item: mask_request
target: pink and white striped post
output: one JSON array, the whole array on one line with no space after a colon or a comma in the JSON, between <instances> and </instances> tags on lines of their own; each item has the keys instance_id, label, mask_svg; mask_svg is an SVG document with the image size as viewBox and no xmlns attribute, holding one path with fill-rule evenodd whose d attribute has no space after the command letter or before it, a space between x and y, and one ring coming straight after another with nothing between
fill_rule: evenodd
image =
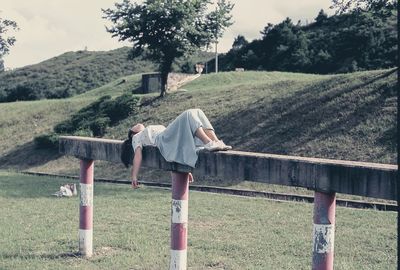
<instances>
[{"instance_id":1,"label":"pink and white striped post","mask_svg":"<svg viewBox=\"0 0 400 270\"><path fill-rule=\"evenodd\" d=\"M333 270L334 250L335 215L336 205L336 198L335 193L324 193L316 191L314 197L314 215L313 219L314 223L313 232L313 249L312 270Z\"/></svg>"},{"instance_id":2,"label":"pink and white striped post","mask_svg":"<svg viewBox=\"0 0 400 270\"><path fill-rule=\"evenodd\" d=\"M187 270L187 236L188 214L188 206L189 184L189 174L187 173L172 172L172 193L171 226L171 253L170 270Z\"/></svg>"},{"instance_id":3,"label":"pink and white striped post","mask_svg":"<svg viewBox=\"0 0 400 270\"><path fill-rule=\"evenodd\" d=\"M86 257L91 257L93 253L93 187L94 161L82 159L80 162L80 207L79 230L79 253Z\"/></svg>"}]
</instances>

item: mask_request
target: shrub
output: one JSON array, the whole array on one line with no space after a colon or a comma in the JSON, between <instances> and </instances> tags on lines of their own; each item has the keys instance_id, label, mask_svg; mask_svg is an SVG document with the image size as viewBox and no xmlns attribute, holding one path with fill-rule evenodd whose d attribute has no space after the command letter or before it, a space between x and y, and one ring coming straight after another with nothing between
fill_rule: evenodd
<instances>
[{"instance_id":1,"label":"shrub","mask_svg":"<svg viewBox=\"0 0 400 270\"><path fill-rule=\"evenodd\" d=\"M93 136L98 137L100 137L104 135L106 130L110 123L110 118L106 117L102 117L100 118L94 119L90 124L90 129L92 132Z\"/></svg>"},{"instance_id":2,"label":"shrub","mask_svg":"<svg viewBox=\"0 0 400 270\"><path fill-rule=\"evenodd\" d=\"M36 100L41 98L43 93L39 91L35 91L35 86L33 85L17 85L15 88L9 89L7 95L8 95L6 101L9 102L19 101L28 100Z\"/></svg>"},{"instance_id":3,"label":"shrub","mask_svg":"<svg viewBox=\"0 0 400 270\"><path fill-rule=\"evenodd\" d=\"M87 135L99 137L104 135L108 126L112 125L134 113L139 102L139 98L133 97L129 94L125 94L113 100L108 95L100 98L91 104L81 109L69 119L57 124L54 128L54 132L61 134L72 134L80 136L87 136Z\"/></svg>"},{"instance_id":4,"label":"shrub","mask_svg":"<svg viewBox=\"0 0 400 270\"><path fill-rule=\"evenodd\" d=\"M61 134L64 133L70 133L74 131L74 128L72 120L66 120L58 124L54 127L54 132Z\"/></svg>"},{"instance_id":5,"label":"shrub","mask_svg":"<svg viewBox=\"0 0 400 270\"><path fill-rule=\"evenodd\" d=\"M137 105L138 105L139 99L128 94L126 94L119 97L112 101L104 102L101 107L101 112L109 117L111 121L110 124L114 124L119 121L126 118L134 112Z\"/></svg>"},{"instance_id":6,"label":"shrub","mask_svg":"<svg viewBox=\"0 0 400 270\"><path fill-rule=\"evenodd\" d=\"M40 149L57 149L58 147L58 141L59 137L58 134L54 133L49 133L51 134L46 134L35 137L34 140L35 146Z\"/></svg>"},{"instance_id":7,"label":"shrub","mask_svg":"<svg viewBox=\"0 0 400 270\"><path fill-rule=\"evenodd\" d=\"M79 129L76 131L71 135L77 136L88 137L92 137L93 135L91 131L87 129Z\"/></svg>"}]
</instances>

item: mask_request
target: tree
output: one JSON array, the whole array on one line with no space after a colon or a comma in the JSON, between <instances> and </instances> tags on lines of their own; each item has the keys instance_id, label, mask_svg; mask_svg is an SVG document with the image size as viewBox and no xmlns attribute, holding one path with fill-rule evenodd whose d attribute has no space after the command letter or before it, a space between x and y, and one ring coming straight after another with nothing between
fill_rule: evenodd
<instances>
[{"instance_id":1,"label":"tree","mask_svg":"<svg viewBox=\"0 0 400 270\"><path fill-rule=\"evenodd\" d=\"M309 64L308 53L308 41L306 36L300 29L300 27L293 24L290 18L286 18L284 21L274 26L271 24L267 25L262 33L264 35L262 41L264 50L262 58L262 66L268 70L279 70L298 71L303 70Z\"/></svg>"},{"instance_id":2,"label":"tree","mask_svg":"<svg viewBox=\"0 0 400 270\"><path fill-rule=\"evenodd\" d=\"M207 16L209 30L212 36L213 41L215 45L215 72L218 73L218 41L223 35L224 30L233 24L232 20L232 16L230 13L235 5L225 0L218 0L217 5L215 11L210 12Z\"/></svg>"},{"instance_id":3,"label":"tree","mask_svg":"<svg viewBox=\"0 0 400 270\"><path fill-rule=\"evenodd\" d=\"M4 63L2 59L5 55L9 53L10 47L14 45L16 38L13 36L7 36L7 32L11 30L18 30L18 27L16 22L11 20L5 19L4 19L0 17L0 72L4 70Z\"/></svg>"},{"instance_id":4,"label":"tree","mask_svg":"<svg viewBox=\"0 0 400 270\"><path fill-rule=\"evenodd\" d=\"M318 15L315 19L317 25L319 26L323 24L323 23L327 21L328 17L328 16L324 11L322 8L318 14Z\"/></svg>"},{"instance_id":5,"label":"tree","mask_svg":"<svg viewBox=\"0 0 400 270\"><path fill-rule=\"evenodd\" d=\"M267 35L274 27L274 25L272 23L268 23L267 26L266 25L262 31L260 31L260 33L263 37L267 36Z\"/></svg>"},{"instance_id":6,"label":"tree","mask_svg":"<svg viewBox=\"0 0 400 270\"><path fill-rule=\"evenodd\" d=\"M241 49L249 44L249 43L243 35L238 35L234 40L233 44L232 45L232 50L236 50L236 51Z\"/></svg>"},{"instance_id":7,"label":"tree","mask_svg":"<svg viewBox=\"0 0 400 270\"><path fill-rule=\"evenodd\" d=\"M331 8L336 10L336 14L340 14L351 11L372 11L380 13L383 15L389 10L396 6L396 0L332 0L332 4Z\"/></svg>"},{"instance_id":8,"label":"tree","mask_svg":"<svg viewBox=\"0 0 400 270\"><path fill-rule=\"evenodd\" d=\"M159 68L161 75L161 96L166 95L168 74L171 70L173 62L178 58L191 53L210 44L212 36L209 30L211 26L206 13L210 1L198 0L145 0L143 4L131 3L130 0L123 0L123 3L115 3L115 9L103 9L104 17L112 22L114 25L106 30L114 37L119 37L119 40L127 40L133 43L132 55L137 56L141 54L159 63Z\"/></svg>"}]
</instances>

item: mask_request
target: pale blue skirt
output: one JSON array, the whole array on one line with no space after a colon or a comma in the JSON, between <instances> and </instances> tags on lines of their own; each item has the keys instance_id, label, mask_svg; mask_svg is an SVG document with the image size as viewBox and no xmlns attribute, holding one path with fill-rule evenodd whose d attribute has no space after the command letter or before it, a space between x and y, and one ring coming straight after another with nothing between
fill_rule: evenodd
<instances>
[{"instance_id":1,"label":"pale blue skirt","mask_svg":"<svg viewBox=\"0 0 400 270\"><path fill-rule=\"evenodd\" d=\"M198 109L191 109L183 112L172 122L168 125L166 129L155 138L155 143L164 158L169 162L175 162L192 167L194 168L198 158L196 148L205 145L195 135L196 130L200 127L208 129L214 130L210 122L202 110Z\"/></svg>"}]
</instances>

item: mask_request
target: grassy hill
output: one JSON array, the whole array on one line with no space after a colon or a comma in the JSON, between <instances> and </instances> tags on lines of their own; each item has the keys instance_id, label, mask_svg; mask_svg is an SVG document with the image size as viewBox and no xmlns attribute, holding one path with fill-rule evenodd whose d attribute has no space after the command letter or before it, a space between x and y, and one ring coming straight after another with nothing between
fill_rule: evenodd
<instances>
[{"instance_id":1,"label":"grassy hill","mask_svg":"<svg viewBox=\"0 0 400 270\"><path fill-rule=\"evenodd\" d=\"M105 84L120 77L136 73L154 71L157 67L150 62L139 59L133 61L128 59L129 48L126 47L118 49L104 52L86 51L68 52L35 65L28 66L8 72L0 73L0 101L29 100L33 100L45 98L63 98L82 93Z\"/></svg>"},{"instance_id":2,"label":"grassy hill","mask_svg":"<svg viewBox=\"0 0 400 270\"><path fill-rule=\"evenodd\" d=\"M189 108L200 107L209 115L219 135L237 149L251 151L364 161L388 163L396 163L396 150L395 146L396 132L396 74L394 69L327 76L277 72L250 72L240 73L230 72L204 76L185 87L188 91L168 96L165 100L154 100L141 108L138 119L129 119L109 132L110 136L123 137L129 125L136 120L149 124L159 123L167 124L180 112Z\"/></svg>"},{"instance_id":3,"label":"grassy hill","mask_svg":"<svg viewBox=\"0 0 400 270\"><path fill-rule=\"evenodd\" d=\"M168 124L183 110L196 107L202 108L211 120L219 136L238 150L362 161L389 163L396 163L396 124L397 104L395 87L396 83L396 69L391 69L335 75L317 75L277 72L232 72L204 75L184 87L187 91L172 92L165 99L158 99L156 95L142 95L138 113L109 128L105 137L123 139L126 135L128 129L134 122L142 122L146 124ZM127 82L120 85L120 79L76 97L63 100L49 100L7 103L0 104L0 169L27 169L41 171L76 174L79 168L77 161L73 158L59 157L57 153L45 150L37 150L31 141L36 136L51 131L54 125L66 119L74 112L96 100L101 95L110 94L117 95L130 92L132 87L140 83L140 76L135 75L125 77ZM128 177L129 173L122 165L96 162L96 176L121 177ZM169 180L168 174L142 170L142 180Z\"/></svg>"},{"instance_id":4,"label":"grassy hill","mask_svg":"<svg viewBox=\"0 0 400 270\"><path fill-rule=\"evenodd\" d=\"M58 155L53 151L39 150L35 148L33 141L35 137L51 132L55 125L67 119L74 113L93 102L99 97L105 95L118 96L137 88L141 79L141 74L137 75L132 75L120 78L112 82L90 91L67 99L28 101L24 101L4 103L0 103L0 159L1 167L6 168L11 165L13 168L22 169L31 168L54 159ZM125 83L121 84L121 80L125 80Z\"/></svg>"},{"instance_id":5,"label":"grassy hill","mask_svg":"<svg viewBox=\"0 0 400 270\"><path fill-rule=\"evenodd\" d=\"M0 73L0 102L7 102L19 100L37 100L47 98L64 98L80 94L110 82L124 76L154 71L158 68L154 63L139 57L129 61L128 57L130 50L129 46L121 48L109 51L86 51L68 52L35 65L28 66L14 70ZM181 70L189 67L198 61L204 61L210 58L210 53L201 52L184 59L179 59L174 66L175 70Z\"/></svg>"}]
</instances>

